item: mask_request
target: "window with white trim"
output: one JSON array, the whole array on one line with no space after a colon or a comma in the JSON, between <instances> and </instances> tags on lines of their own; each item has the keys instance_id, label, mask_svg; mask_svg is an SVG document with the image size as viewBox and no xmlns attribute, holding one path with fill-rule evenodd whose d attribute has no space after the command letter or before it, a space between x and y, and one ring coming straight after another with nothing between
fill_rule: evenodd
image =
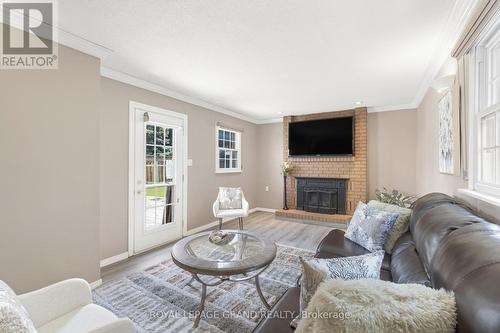
<instances>
[{"instance_id":1,"label":"window with white trim","mask_svg":"<svg viewBox=\"0 0 500 333\"><path fill-rule=\"evenodd\" d=\"M475 150L473 154L475 168L474 183L474 189L480 192L497 196L500 196L500 19L497 19L490 29L486 32L477 46L476 46L474 55L475 63L474 69L475 75L474 108L473 126L475 141Z\"/></svg>"},{"instance_id":2,"label":"window with white trim","mask_svg":"<svg viewBox=\"0 0 500 333\"><path fill-rule=\"evenodd\" d=\"M237 131L217 126L216 129L216 172L218 173L241 172L241 133Z\"/></svg>"}]
</instances>

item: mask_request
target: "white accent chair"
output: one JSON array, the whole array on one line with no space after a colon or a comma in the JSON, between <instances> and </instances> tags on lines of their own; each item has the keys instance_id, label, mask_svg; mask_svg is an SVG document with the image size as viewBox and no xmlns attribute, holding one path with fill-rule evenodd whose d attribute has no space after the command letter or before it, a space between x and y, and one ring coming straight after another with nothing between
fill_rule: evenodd
<instances>
[{"instance_id":1,"label":"white accent chair","mask_svg":"<svg viewBox=\"0 0 500 333\"><path fill-rule=\"evenodd\" d=\"M213 204L213 212L214 216L218 219L219 223L219 230L222 229L222 225L223 219L231 219L238 218L239 229L243 231L243 218L248 216L249 208L249 204L245 198L243 191L239 188L220 187L219 192L217 198Z\"/></svg>"},{"instance_id":2,"label":"white accent chair","mask_svg":"<svg viewBox=\"0 0 500 333\"><path fill-rule=\"evenodd\" d=\"M108 310L98 305L92 303L92 295L90 286L84 279L68 279L28 293L16 296L23 306L24 306L38 333L130 333L136 332L135 326L131 320L127 318L119 318L114 314Z\"/></svg>"}]
</instances>

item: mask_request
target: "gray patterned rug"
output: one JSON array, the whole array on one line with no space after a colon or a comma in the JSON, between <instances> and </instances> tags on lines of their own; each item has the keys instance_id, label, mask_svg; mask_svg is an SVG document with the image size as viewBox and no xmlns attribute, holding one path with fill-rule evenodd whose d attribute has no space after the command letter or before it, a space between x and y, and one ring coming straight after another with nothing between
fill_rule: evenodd
<instances>
[{"instance_id":1,"label":"gray patterned rug","mask_svg":"<svg viewBox=\"0 0 500 333\"><path fill-rule=\"evenodd\" d=\"M120 317L128 316L135 324L139 332L193 332L192 328L194 312L198 309L201 287L199 283L195 281L190 283L191 275L178 267L169 259L144 271L133 274L121 279L108 282L93 291L94 302L105 307ZM208 287L204 314L196 332L251 332L264 315L266 310L257 294L254 280L237 283L227 281L215 287ZM266 298L272 306L288 287L295 285L297 279L301 272L299 257L312 257L314 253L308 250L279 245L276 258L267 270L260 275L261 288Z\"/></svg>"}]
</instances>

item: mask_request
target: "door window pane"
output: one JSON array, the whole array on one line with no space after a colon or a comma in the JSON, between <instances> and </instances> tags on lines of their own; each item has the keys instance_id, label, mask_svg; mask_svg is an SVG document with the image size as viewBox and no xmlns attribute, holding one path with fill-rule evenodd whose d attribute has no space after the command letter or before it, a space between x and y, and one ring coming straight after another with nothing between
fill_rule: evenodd
<instances>
[{"instance_id":1,"label":"door window pane","mask_svg":"<svg viewBox=\"0 0 500 333\"><path fill-rule=\"evenodd\" d=\"M154 229L156 226L157 228L156 219L156 207L147 207L145 210L145 220L144 229L147 231Z\"/></svg>"},{"instance_id":2,"label":"door window pane","mask_svg":"<svg viewBox=\"0 0 500 333\"><path fill-rule=\"evenodd\" d=\"M166 186L157 186L153 187L148 187L146 190L146 206L150 207L152 206L156 206L165 205L166 201Z\"/></svg>"}]
</instances>

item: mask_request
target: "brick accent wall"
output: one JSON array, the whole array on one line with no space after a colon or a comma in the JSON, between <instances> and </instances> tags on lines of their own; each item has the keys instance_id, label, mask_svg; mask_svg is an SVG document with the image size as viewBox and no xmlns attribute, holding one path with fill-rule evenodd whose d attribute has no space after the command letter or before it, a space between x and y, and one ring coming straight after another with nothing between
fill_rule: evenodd
<instances>
[{"instance_id":1,"label":"brick accent wall","mask_svg":"<svg viewBox=\"0 0 500 333\"><path fill-rule=\"evenodd\" d=\"M287 203L290 209L296 209L296 177L310 177L343 178L349 179L347 189L346 213L351 215L354 211L358 201L367 201L367 109L363 107L350 110L313 114L298 116L290 116L284 117L283 126L283 157L284 161L288 161L292 167L292 169L287 180ZM289 122L340 117L345 117L347 116L354 116L354 156L343 157L292 157L288 156L288 126Z\"/></svg>"}]
</instances>

